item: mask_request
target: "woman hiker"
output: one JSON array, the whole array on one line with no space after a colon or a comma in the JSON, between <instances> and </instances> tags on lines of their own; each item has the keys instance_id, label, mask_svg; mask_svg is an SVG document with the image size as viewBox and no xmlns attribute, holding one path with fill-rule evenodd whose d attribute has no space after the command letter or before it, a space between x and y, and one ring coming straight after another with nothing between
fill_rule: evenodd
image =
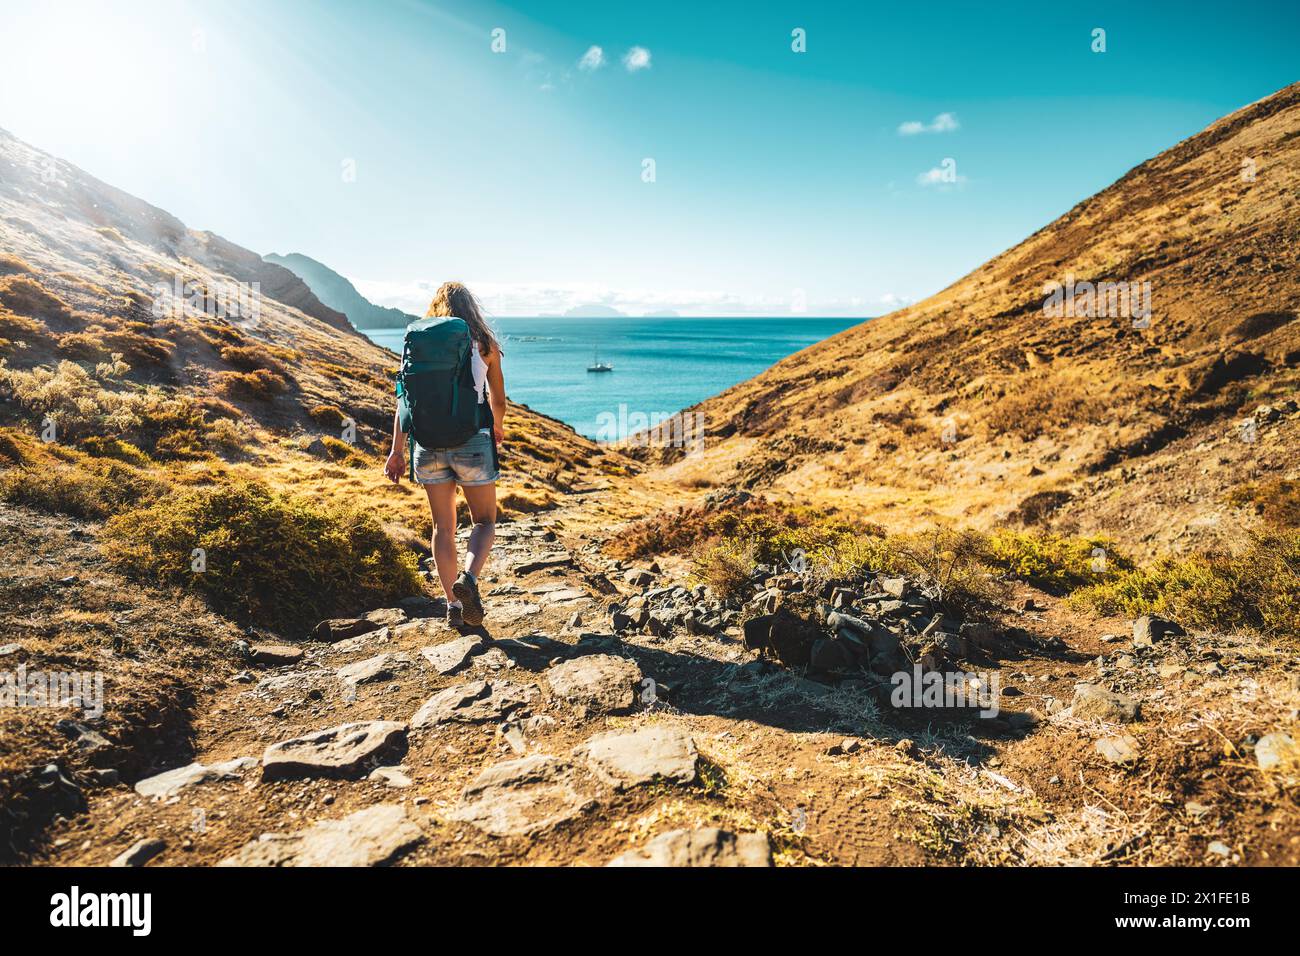
<instances>
[{"instance_id":1,"label":"woman hiker","mask_svg":"<svg viewBox=\"0 0 1300 956\"><path fill-rule=\"evenodd\" d=\"M398 409L395 415L391 451L385 466L386 477L398 483L408 467L406 445L410 444L410 475L427 493L433 524L432 551L440 581L448 602L447 621L453 627L480 625L485 614L477 582L495 540L496 484L499 474L497 447L502 441L506 401L499 344L483 317L478 302L464 285L451 281L438 288L424 319L408 326L398 381ZM460 570L456 545L456 485L462 488L474 524L466 548L465 569Z\"/></svg>"}]
</instances>

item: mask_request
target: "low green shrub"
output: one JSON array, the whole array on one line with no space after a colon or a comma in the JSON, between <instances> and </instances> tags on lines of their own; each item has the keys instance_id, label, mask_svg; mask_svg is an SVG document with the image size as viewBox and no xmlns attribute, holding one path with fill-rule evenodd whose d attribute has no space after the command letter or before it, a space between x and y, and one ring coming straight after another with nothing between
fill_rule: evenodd
<instances>
[{"instance_id":1,"label":"low green shrub","mask_svg":"<svg viewBox=\"0 0 1300 956\"><path fill-rule=\"evenodd\" d=\"M1186 626L1213 629L1246 629L1296 642L1300 636L1300 531L1254 534L1246 547L1235 553L1206 553L1159 560L1150 565L1121 572L1109 580L1077 590L1070 596L1071 603L1108 615L1139 616L1146 613L1168 616Z\"/></svg>"},{"instance_id":2,"label":"low green shrub","mask_svg":"<svg viewBox=\"0 0 1300 956\"><path fill-rule=\"evenodd\" d=\"M271 491L257 483L238 482L227 485L186 490L111 519L104 528L105 552L111 561L137 578L153 584L173 586L202 593L217 611L240 621L269 627L302 636L322 618L374 608L422 591L414 554L400 550L371 515L355 510L323 507L310 500Z\"/></svg>"}]
</instances>

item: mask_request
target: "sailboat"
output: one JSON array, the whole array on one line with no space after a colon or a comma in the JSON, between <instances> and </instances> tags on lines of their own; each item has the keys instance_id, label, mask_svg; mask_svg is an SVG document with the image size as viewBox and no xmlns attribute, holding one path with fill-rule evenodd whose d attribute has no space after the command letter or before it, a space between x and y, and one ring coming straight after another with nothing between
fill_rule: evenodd
<instances>
[{"instance_id":1,"label":"sailboat","mask_svg":"<svg viewBox=\"0 0 1300 956\"><path fill-rule=\"evenodd\" d=\"M598 350L593 348L593 363L586 369L590 373L612 372L613 368L612 364L604 363L600 362L598 356Z\"/></svg>"}]
</instances>

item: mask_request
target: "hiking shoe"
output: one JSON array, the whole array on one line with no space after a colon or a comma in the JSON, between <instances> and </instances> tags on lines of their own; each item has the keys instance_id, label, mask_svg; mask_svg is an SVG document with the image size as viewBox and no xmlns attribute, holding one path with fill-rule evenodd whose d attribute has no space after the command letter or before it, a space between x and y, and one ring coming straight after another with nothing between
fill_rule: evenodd
<instances>
[{"instance_id":1,"label":"hiking shoe","mask_svg":"<svg viewBox=\"0 0 1300 956\"><path fill-rule=\"evenodd\" d=\"M477 627L482 623L484 612L476 581L468 572L461 572L453 586L453 594L463 605L462 617L465 623L473 627Z\"/></svg>"},{"instance_id":2,"label":"hiking shoe","mask_svg":"<svg viewBox=\"0 0 1300 956\"><path fill-rule=\"evenodd\" d=\"M460 629L464 624L462 612L462 608L454 605L449 605L447 609L446 621L448 626L455 629Z\"/></svg>"}]
</instances>

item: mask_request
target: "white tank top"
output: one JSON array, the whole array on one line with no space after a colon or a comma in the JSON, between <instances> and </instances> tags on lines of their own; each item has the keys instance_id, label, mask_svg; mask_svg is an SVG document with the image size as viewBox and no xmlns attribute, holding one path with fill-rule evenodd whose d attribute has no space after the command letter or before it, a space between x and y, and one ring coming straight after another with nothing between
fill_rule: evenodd
<instances>
[{"instance_id":1,"label":"white tank top","mask_svg":"<svg viewBox=\"0 0 1300 956\"><path fill-rule=\"evenodd\" d=\"M479 401L483 402L488 400L487 376L487 364L476 342L472 350L471 364L475 390Z\"/></svg>"},{"instance_id":2,"label":"white tank top","mask_svg":"<svg viewBox=\"0 0 1300 956\"><path fill-rule=\"evenodd\" d=\"M473 375L475 392L480 403L488 401L487 372L487 364L481 353L477 343L474 343L472 348L471 369ZM490 429L486 428L479 429L481 434L490 434Z\"/></svg>"}]
</instances>

